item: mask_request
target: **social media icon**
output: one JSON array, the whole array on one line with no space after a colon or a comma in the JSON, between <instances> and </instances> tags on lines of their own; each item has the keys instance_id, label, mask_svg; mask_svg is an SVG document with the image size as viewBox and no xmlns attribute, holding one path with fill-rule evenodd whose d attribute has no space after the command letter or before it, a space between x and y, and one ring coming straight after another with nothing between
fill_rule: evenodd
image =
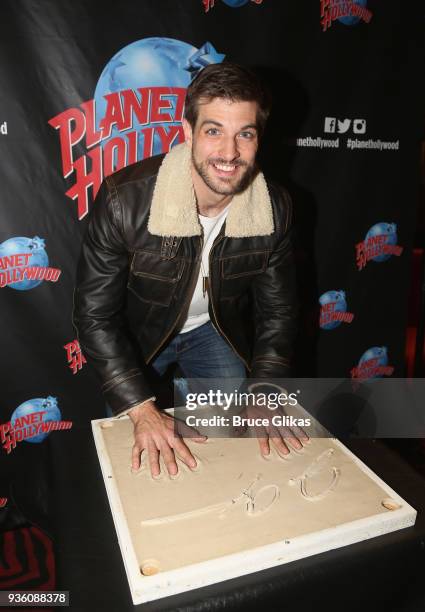
<instances>
[{"instance_id":1,"label":"social media icon","mask_svg":"<svg viewBox=\"0 0 425 612\"><path fill-rule=\"evenodd\" d=\"M355 119L353 122L353 132L356 134L362 134L366 133L366 120L364 119Z\"/></svg>"},{"instance_id":2,"label":"social media icon","mask_svg":"<svg viewBox=\"0 0 425 612\"><path fill-rule=\"evenodd\" d=\"M346 133L349 129L351 124L351 120L349 119L346 119L342 120L338 120L338 133Z\"/></svg>"},{"instance_id":3,"label":"social media icon","mask_svg":"<svg viewBox=\"0 0 425 612\"><path fill-rule=\"evenodd\" d=\"M334 133L336 128L336 118L332 117L327 117L325 118L324 127L324 132L327 133Z\"/></svg>"}]
</instances>

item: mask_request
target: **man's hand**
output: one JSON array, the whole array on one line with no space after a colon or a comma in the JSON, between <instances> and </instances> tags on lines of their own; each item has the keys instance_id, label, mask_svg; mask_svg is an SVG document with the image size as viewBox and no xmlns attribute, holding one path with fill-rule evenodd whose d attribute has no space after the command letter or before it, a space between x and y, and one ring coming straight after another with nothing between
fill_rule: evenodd
<instances>
[{"instance_id":1,"label":"man's hand","mask_svg":"<svg viewBox=\"0 0 425 612\"><path fill-rule=\"evenodd\" d=\"M273 417L281 417L283 423L285 415L283 411L279 409L272 411L263 406L259 407L251 405L247 407L245 417L249 419L254 419L257 424L250 427L258 441L261 454L267 457L270 453L270 441L280 455L284 456L290 453L291 448L299 450L311 440L301 427L288 427L281 425L275 425L272 421Z\"/></svg>"},{"instance_id":2,"label":"man's hand","mask_svg":"<svg viewBox=\"0 0 425 612\"><path fill-rule=\"evenodd\" d=\"M149 401L134 407L128 414L134 425L134 443L132 451L132 470L140 469L141 453L146 450L152 477L160 475L160 466L159 459L161 454L170 475L176 475L178 471L176 460L176 454L191 469L196 468L197 464L195 459L189 449L180 436L175 433L176 422L174 418L157 409L153 401ZM197 442L203 442L207 439L205 435L190 438Z\"/></svg>"},{"instance_id":3,"label":"man's hand","mask_svg":"<svg viewBox=\"0 0 425 612\"><path fill-rule=\"evenodd\" d=\"M290 447L299 451L309 440L308 435L300 428L279 427L269 424L271 425L265 427L266 433L262 432L257 432L258 440L260 451L263 456L268 456L270 453L270 441L272 442L275 448L280 455L284 456L290 453Z\"/></svg>"}]
</instances>

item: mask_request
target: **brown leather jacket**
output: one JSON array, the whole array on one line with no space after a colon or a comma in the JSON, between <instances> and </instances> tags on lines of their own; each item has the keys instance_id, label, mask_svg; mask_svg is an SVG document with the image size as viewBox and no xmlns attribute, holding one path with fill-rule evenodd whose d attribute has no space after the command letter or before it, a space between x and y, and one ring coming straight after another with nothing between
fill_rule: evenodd
<instances>
[{"instance_id":1,"label":"brown leather jacket","mask_svg":"<svg viewBox=\"0 0 425 612\"><path fill-rule=\"evenodd\" d=\"M202 247L202 230L198 218L190 171L190 155L187 145L183 144L173 148L167 156L157 156L129 166L105 179L96 198L79 260L74 298L74 322L83 353L99 375L106 400L115 414L150 397L153 393L147 381L145 367L182 327L198 276ZM247 190L233 197L226 220L212 247L209 257L209 313L213 325L246 364L250 378L278 378L288 376L296 316L295 273L290 239L291 203L286 190L266 181L260 172Z\"/></svg>"}]
</instances>

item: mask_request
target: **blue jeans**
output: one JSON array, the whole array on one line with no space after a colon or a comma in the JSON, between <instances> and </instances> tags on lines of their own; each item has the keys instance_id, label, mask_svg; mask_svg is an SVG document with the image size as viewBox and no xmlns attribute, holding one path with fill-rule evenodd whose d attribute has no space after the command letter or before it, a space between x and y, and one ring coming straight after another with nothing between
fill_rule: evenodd
<instances>
[{"instance_id":1,"label":"blue jeans","mask_svg":"<svg viewBox=\"0 0 425 612\"><path fill-rule=\"evenodd\" d=\"M205 379L209 378L220 379L211 386L222 387L221 379L245 379L246 373L244 364L222 337L218 333L210 321L191 331L175 336L162 352L154 360L151 365L156 375L154 380L149 381L157 398L161 402L158 393L162 385L161 379L170 366L178 365L184 376L189 379ZM176 405L176 400L179 402L183 400L188 392L195 390L189 387L186 379L181 378L174 378L174 388L178 393L178 397L171 404L169 396L165 400L167 406ZM200 382L196 386L196 392L209 392ZM107 416L112 416L112 410L106 405Z\"/></svg>"},{"instance_id":2,"label":"blue jeans","mask_svg":"<svg viewBox=\"0 0 425 612\"><path fill-rule=\"evenodd\" d=\"M187 333L177 335L152 363L152 366L161 377L171 364L178 364L187 378L236 378L245 377L245 367L241 360L227 343L218 333L210 321Z\"/></svg>"},{"instance_id":3,"label":"blue jeans","mask_svg":"<svg viewBox=\"0 0 425 612\"><path fill-rule=\"evenodd\" d=\"M244 379L246 375L245 365L234 351L218 333L210 321L193 330L176 336L151 364L156 373L161 377L171 364L176 364L187 379L206 379L213 378L218 380L213 386L222 386L220 380L225 379ZM190 389L186 379L174 378L174 384L182 400L189 391L195 391L194 387ZM196 392L207 391L201 383L197 382L196 387Z\"/></svg>"}]
</instances>

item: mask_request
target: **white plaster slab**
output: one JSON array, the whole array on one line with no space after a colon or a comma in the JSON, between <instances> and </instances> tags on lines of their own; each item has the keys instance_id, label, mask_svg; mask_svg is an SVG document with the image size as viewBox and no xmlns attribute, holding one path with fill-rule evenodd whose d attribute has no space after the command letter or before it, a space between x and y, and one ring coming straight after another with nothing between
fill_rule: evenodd
<instances>
[{"instance_id":1,"label":"white plaster slab","mask_svg":"<svg viewBox=\"0 0 425 612\"><path fill-rule=\"evenodd\" d=\"M131 473L130 458L133 437L131 421L127 418L92 420L95 442L134 604L150 601L296 560L413 525L417 512L336 439L314 438L300 452L292 451L289 458L282 458L273 450L269 459L260 457L256 438L210 439L204 444L186 441L200 465L193 473L179 461L179 476L170 479L163 468L159 479L152 479L144 458L139 473ZM141 567L146 572L157 571L154 575L143 575Z\"/></svg>"}]
</instances>

